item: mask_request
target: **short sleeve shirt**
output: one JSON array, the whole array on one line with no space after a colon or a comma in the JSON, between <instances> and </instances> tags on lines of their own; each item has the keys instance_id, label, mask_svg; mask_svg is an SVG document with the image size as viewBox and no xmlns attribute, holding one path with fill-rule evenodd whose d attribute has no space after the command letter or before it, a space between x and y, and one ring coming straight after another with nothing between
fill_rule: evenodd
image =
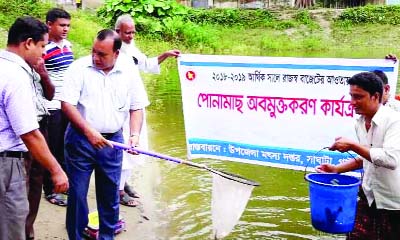
<instances>
[{"instance_id":1,"label":"short sleeve shirt","mask_svg":"<svg viewBox=\"0 0 400 240\"><path fill-rule=\"evenodd\" d=\"M32 99L32 90L30 82L32 82L31 69L21 57L8 51L1 51L0 54L0 152L5 151L27 151L27 149L19 136L39 128L36 116L35 108Z\"/></svg>"},{"instance_id":2,"label":"short sleeve shirt","mask_svg":"<svg viewBox=\"0 0 400 240\"><path fill-rule=\"evenodd\" d=\"M52 110L61 108L59 99L61 94L62 89L64 80L64 75L67 69L74 60L73 53L71 49L71 44L67 39L63 39L60 45L56 44L57 43L51 41L46 45L45 49L45 53L43 57L45 64L47 70L50 78L55 87L55 92L54 97L52 101L46 101L46 105L48 109Z\"/></svg>"},{"instance_id":3,"label":"short sleeve shirt","mask_svg":"<svg viewBox=\"0 0 400 240\"><path fill-rule=\"evenodd\" d=\"M129 110L136 110L145 108L149 103L146 91L142 82L137 67L132 67L131 60L124 55L120 54L112 70L106 74L102 71L97 69L93 66L91 56L87 56L77 60L69 67L65 75L64 85L62 93L61 100L76 106L81 115L93 128L102 133L112 133L117 131L123 127L123 124L128 115Z\"/></svg>"},{"instance_id":4,"label":"short sleeve shirt","mask_svg":"<svg viewBox=\"0 0 400 240\"><path fill-rule=\"evenodd\" d=\"M359 140L360 144L370 148L370 152L371 162L364 160L363 163L364 174L362 186L370 206L374 200L378 209L396 210L400 210L400 123L400 114L389 107L381 106L372 119L371 127L367 133L365 126L365 121L364 117L360 117L356 124L356 133Z\"/></svg>"}]
</instances>

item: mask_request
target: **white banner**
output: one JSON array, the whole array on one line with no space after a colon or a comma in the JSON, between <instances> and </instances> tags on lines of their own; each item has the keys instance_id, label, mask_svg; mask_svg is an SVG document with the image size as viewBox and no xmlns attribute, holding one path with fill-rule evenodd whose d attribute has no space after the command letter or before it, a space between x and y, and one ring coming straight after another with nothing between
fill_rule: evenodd
<instances>
[{"instance_id":1,"label":"white banner","mask_svg":"<svg viewBox=\"0 0 400 240\"><path fill-rule=\"evenodd\" d=\"M189 159L202 157L228 160L302 170L307 166L311 168L322 163L336 164L352 158L350 154L320 150L331 145L336 137L343 136L356 140L353 121L357 117L350 104L349 87L345 81L358 72L380 70L386 73L394 95L397 80L398 64L390 60L378 59L353 59L253 57L204 55L183 55L179 58L178 65L181 84L184 117Z\"/></svg>"}]
</instances>

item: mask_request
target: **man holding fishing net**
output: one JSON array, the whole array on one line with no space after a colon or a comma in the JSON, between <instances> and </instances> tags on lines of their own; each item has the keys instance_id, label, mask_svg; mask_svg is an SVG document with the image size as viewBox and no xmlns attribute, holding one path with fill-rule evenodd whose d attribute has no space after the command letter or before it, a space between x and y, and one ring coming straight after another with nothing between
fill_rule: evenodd
<instances>
[{"instance_id":1,"label":"man holding fishing net","mask_svg":"<svg viewBox=\"0 0 400 240\"><path fill-rule=\"evenodd\" d=\"M119 219L119 196L118 191L121 173L122 151L113 148L108 140L123 142L122 129L124 123L129 114L130 120L130 133L140 132L143 119L143 108L148 105L147 94L141 81L136 81L140 77L137 68L131 68L127 62L131 60L119 54L121 40L116 32L110 29L104 29L99 32L92 47L92 55L84 57L72 63L65 74L65 83L62 96L62 109L70 122L65 135L65 156L67 171L70 178L70 186L66 222L69 239L79 240L83 238L83 232L88 223L88 211L87 196L90 178L94 169L95 174L97 207L99 215L99 239L113 239L116 226ZM130 138L129 144L134 146L139 143Z\"/></svg>"},{"instance_id":2,"label":"man holding fishing net","mask_svg":"<svg viewBox=\"0 0 400 240\"><path fill-rule=\"evenodd\" d=\"M359 194L360 198L358 202L356 222L354 230L348 234L347 239L397 239L400 235L400 143L400 114L386 106L382 106L383 82L374 72L363 72L353 76L347 81L350 87L351 104L357 114L362 115L357 120L355 128L358 140L357 142L341 137L336 138L334 143L329 150L342 152L353 151L360 156L338 165L322 164L315 169L319 172L323 172L342 173L363 168L364 172L362 184Z\"/></svg>"}]
</instances>

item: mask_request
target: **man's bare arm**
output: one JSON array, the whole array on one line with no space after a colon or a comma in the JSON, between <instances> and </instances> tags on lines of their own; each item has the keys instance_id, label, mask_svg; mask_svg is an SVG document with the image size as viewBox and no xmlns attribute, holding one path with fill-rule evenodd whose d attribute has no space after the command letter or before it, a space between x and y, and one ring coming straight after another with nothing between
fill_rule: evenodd
<instances>
[{"instance_id":1,"label":"man's bare arm","mask_svg":"<svg viewBox=\"0 0 400 240\"><path fill-rule=\"evenodd\" d=\"M54 192L63 192L67 191L69 186L68 183L68 179L65 173L60 166L57 161L51 153L43 136L38 129L29 132L22 135L21 134L21 138L29 150L35 160L36 160L45 168L51 173L53 184L54 182Z\"/></svg>"}]
</instances>

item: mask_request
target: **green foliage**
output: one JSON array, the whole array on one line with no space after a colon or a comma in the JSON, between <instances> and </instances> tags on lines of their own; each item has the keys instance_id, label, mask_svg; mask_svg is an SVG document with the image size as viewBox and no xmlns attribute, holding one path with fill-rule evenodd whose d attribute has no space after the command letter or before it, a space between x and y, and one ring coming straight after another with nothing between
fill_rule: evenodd
<instances>
[{"instance_id":1,"label":"green foliage","mask_svg":"<svg viewBox=\"0 0 400 240\"><path fill-rule=\"evenodd\" d=\"M227 8L223 9L219 8L213 9L190 9L187 15L186 14L186 19L195 23L202 24L212 24L228 26L252 26L250 27L258 26L262 26L268 24L276 19L274 15L268 10L262 9L253 10L249 9L231 9Z\"/></svg>"},{"instance_id":2,"label":"green foliage","mask_svg":"<svg viewBox=\"0 0 400 240\"><path fill-rule=\"evenodd\" d=\"M310 11L305 10L301 10L297 12L296 12L294 16L294 19L299 22L306 25L314 23L311 16L309 12Z\"/></svg>"},{"instance_id":3,"label":"green foliage","mask_svg":"<svg viewBox=\"0 0 400 240\"><path fill-rule=\"evenodd\" d=\"M307 26L311 29L318 29L321 27L318 25L319 24L315 22L310 13L308 10L301 10L296 12L293 18L299 23Z\"/></svg>"},{"instance_id":4,"label":"green foliage","mask_svg":"<svg viewBox=\"0 0 400 240\"><path fill-rule=\"evenodd\" d=\"M277 36L268 36L264 37L261 41L261 45L264 50L273 51L282 50L286 50L293 49L294 47L294 45L286 35L279 35Z\"/></svg>"},{"instance_id":5,"label":"green foliage","mask_svg":"<svg viewBox=\"0 0 400 240\"><path fill-rule=\"evenodd\" d=\"M180 41L184 42L189 46L194 46L200 44L208 46L213 46L217 41L216 36L217 34L213 27L206 25L201 26L196 24L189 21L185 21L180 18L169 19L165 19L164 23L165 27L162 37L163 36L164 40L175 41Z\"/></svg>"},{"instance_id":6,"label":"green foliage","mask_svg":"<svg viewBox=\"0 0 400 240\"><path fill-rule=\"evenodd\" d=\"M2 49L6 47L7 37L7 32L0 28L0 48L2 48Z\"/></svg>"},{"instance_id":7,"label":"green foliage","mask_svg":"<svg viewBox=\"0 0 400 240\"><path fill-rule=\"evenodd\" d=\"M350 22L353 24L377 23L384 24L389 24L396 25L400 24L400 5L368 5L363 7L350 8L343 11L339 17L337 21L347 21L346 25Z\"/></svg>"},{"instance_id":8,"label":"green foliage","mask_svg":"<svg viewBox=\"0 0 400 240\"><path fill-rule=\"evenodd\" d=\"M126 14L130 14L135 20L137 30L147 33L153 33L162 32L164 29L164 19L175 18L187 14L187 8L173 0L106 0L104 5L98 9L98 16L102 17L109 27L113 27L117 18L121 15Z\"/></svg>"},{"instance_id":9,"label":"green foliage","mask_svg":"<svg viewBox=\"0 0 400 240\"><path fill-rule=\"evenodd\" d=\"M263 37L261 41L262 42L261 46L264 50L271 51L293 51L304 50L321 51L326 50L328 46L324 40L321 37L309 35L310 36L302 36L300 39L298 36L294 37L289 35L281 34L276 35L268 36Z\"/></svg>"},{"instance_id":10,"label":"green foliage","mask_svg":"<svg viewBox=\"0 0 400 240\"><path fill-rule=\"evenodd\" d=\"M288 29L293 28L299 25L298 22L296 22L292 20L281 20L283 21L279 21L270 25L270 27L271 27L277 30L284 30Z\"/></svg>"},{"instance_id":11,"label":"green foliage","mask_svg":"<svg viewBox=\"0 0 400 240\"><path fill-rule=\"evenodd\" d=\"M342 28L344 30L351 30L351 29L353 26L353 22L350 20L346 19L346 20L339 21L335 21L334 24L334 26L338 28Z\"/></svg>"},{"instance_id":12,"label":"green foliage","mask_svg":"<svg viewBox=\"0 0 400 240\"><path fill-rule=\"evenodd\" d=\"M75 57L78 58L81 56L89 54L94 40L97 33L101 29L105 28L97 18L92 14L88 12L80 11L72 12L71 25L70 31L68 35L68 39L73 43L73 48Z\"/></svg>"},{"instance_id":13,"label":"green foliage","mask_svg":"<svg viewBox=\"0 0 400 240\"><path fill-rule=\"evenodd\" d=\"M15 19L19 17L28 15L42 19L43 19L47 11L53 6L51 3L38 0L0 0L0 12L4 14L0 14L0 26L8 29L15 20Z\"/></svg>"},{"instance_id":14,"label":"green foliage","mask_svg":"<svg viewBox=\"0 0 400 240\"><path fill-rule=\"evenodd\" d=\"M317 36L307 36L309 37L305 37L301 42L300 48L301 47L307 50L320 51L325 50L328 48L328 44L321 38Z\"/></svg>"},{"instance_id":15,"label":"green foliage","mask_svg":"<svg viewBox=\"0 0 400 240\"><path fill-rule=\"evenodd\" d=\"M105 5L98 10L98 14L109 27L113 27L118 16L125 14L129 14L134 18L137 31L141 34L151 36L158 39L164 39L170 41L175 41L184 42L187 46L201 45L213 48L216 43L216 34L211 25L236 26L246 26L250 27L257 26L266 26L276 19L268 10L251 10L229 9L190 9L183 6L172 0L165 0L161 1L151 0L106 0Z\"/></svg>"}]
</instances>

